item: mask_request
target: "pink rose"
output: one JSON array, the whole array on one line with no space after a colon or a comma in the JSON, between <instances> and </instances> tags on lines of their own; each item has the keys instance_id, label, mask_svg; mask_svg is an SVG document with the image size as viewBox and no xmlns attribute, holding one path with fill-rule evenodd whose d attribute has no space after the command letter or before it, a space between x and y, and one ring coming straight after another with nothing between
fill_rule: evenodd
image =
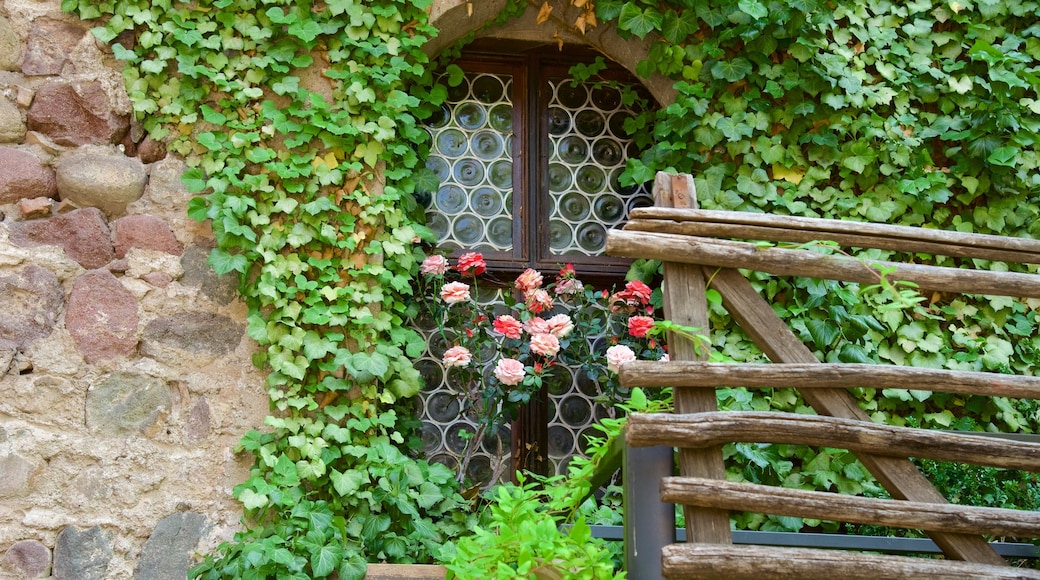
<instances>
[{"instance_id":1,"label":"pink rose","mask_svg":"<svg viewBox=\"0 0 1040 580\"><path fill-rule=\"evenodd\" d=\"M499 315L493 322L493 327L494 331L511 339L519 339L523 328L521 323L515 317L508 315Z\"/></svg>"},{"instance_id":2,"label":"pink rose","mask_svg":"<svg viewBox=\"0 0 1040 580\"><path fill-rule=\"evenodd\" d=\"M550 329L547 321L539 317L534 317L524 322L524 330L532 335L550 333Z\"/></svg>"},{"instance_id":3,"label":"pink rose","mask_svg":"<svg viewBox=\"0 0 1040 580\"><path fill-rule=\"evenodd\" d=\"M636 360L636 356L630 347L623 345L616 345L607 349L606 356L608 370L617 373L622 364Z\"/></svg>"},{"instance_id":4,"label":"pink rose","mask_svg":"<svg viewBox=\"0 0 1040 580\"><path fill-rule=\"evenodd\" d=\"M646 284L638 280L632 280L626 284L625 291L629 293L642 303L641 304L646 305L649 301L651 297L652 291Z\"/></svg>"},{"instance_id":5,"label":"pink rose","mask_svg":"<svg viewBox=\"0 0 1040 580\"><path fill-rule=\"evenodd\" d=\"M652 317L644 316L632 316L628 322L628 330L631 335L637 338L641 338L645 337L647 333L654 325L655 321Z\"/></svg>"},{"instance_id":6,"label":"pink rose","mask_svg":"<svg viewBox=\"0 0 1040 580\"><path fill-rule=\"evenodd\" d=\"M567 336L573 329L574 325L569 316L565 314L558 314L553 316L546 321L549 333L559 339Z\"/></svg>"},{"instance_id":7,"label":"pink rose","mask_svg":"<svg viewBox=\"0 0 1040 580\"><path fill-rule=\"evenodd\" d=\"M516 280L514 285L518 289L525 292L535 289L541 286L543 279L542 275L534 269L528 268L521 273Z\"/></svg>"},{"instance_id":8,"label":"pink rose","mask_svg":"<svg viewBox=\"0 0 1040 580\"><path fill-rule=\"evenodd\" d=\"M583 283L579 280L575 278L566 278L558 281L554 287L555 293L559 296L568 296L578 294L584 291Z\"/></svg>"},{"instance_id":9,"label":"pink rose","mask_svg":"<svg viewBox=\"0 0 1040 580\"><path fill-rule=\"evenodd\" d=\"M509 358L501 358L495 366L494 374L503 384L511 386L519 384L523 379L525 375L525 369L523 363L515 359Z\"/></svg>"},{"instance_id":10,"label":"pink rose","mask_svg":"<svg viewBox=\"0 0 1040 580\"><path fill-rule=\"evenodd\" d=\"M442 286L440 293L440 297L448 304L454 304L470 300L469 285L461 282L451 282Z\"/></svg>"},{"instance_id":11,"label":"pink rose","mask_svg":"<svg viewBox=\"0 0 1040 580\"><path fill-rule=\"evenodd\" d=\"M544 333L533 335L530 344L531 351L537 354L548 357L555 356L560 348L560 344L557 338L553 334Z\"/></svg>"},{"instance_id":12,"label":"pink rose","mask_svg":"<svg viewBox=\"0 0 1040 580\"><path fill-rule=\"evenodd\" d=\"M459 259L456 268L462 275L469 275L478 276L486 270L486 263L480 253L475 252L472 252L461 255Z\"/></svg>"},{"instance_id":13,"label":"pink rose","mask_svg":"<svg viewBox=\"0 0 1040 580\"><path fill-rule=\"evenodd\" d=\"M433 255L424 259L420 267L420 273L427 275L443 275L449 270L450 266L449 261L443 255Z\"/></svg>"},{"instance_id":14,"label":"pink rose","mask_svg":"<svg viewBox=\"0 0 1040 580\"><path fill-rule=\"evenodd\" d=\"M442 358L442 363L447 367L457 367L466 366L471 362L472 356L470 352L467 348L460 346L454 346L446 350Z\"/></svg>"},{"instance_id":15,"label":"pink rose","mask_svg":"<svg viewBox=\"0 0 1040 580\"><path fill-rule=\"evenodd\" d=\"M527 307L532 313L537 314L551 309L553 304L552 299L548 292L543 289L538 288L524 292L525 303Z\"/></svg>"}]
</instances>

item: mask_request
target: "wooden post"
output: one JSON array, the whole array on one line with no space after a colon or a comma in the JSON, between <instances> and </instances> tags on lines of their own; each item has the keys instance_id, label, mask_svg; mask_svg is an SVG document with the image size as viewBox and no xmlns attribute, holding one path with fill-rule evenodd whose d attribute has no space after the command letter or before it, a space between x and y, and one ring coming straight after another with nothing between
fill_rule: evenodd
<instances>
[{"instance_id":1,"label":"wooden post","mask_svg":"<svg viewBox=\"0 0 1040 580\"><path fill-rule=\"evenodd\" d=\"M707 334L708 320L705 280L700 266L664 262L664 316L675 323L700 328ZM688 542L727 544L732 543L729 512L725 510L684 506ZM697 205L694 181L692 175L670 175L662 172L657 174L653 188L655 206L696 209ZM724 480L725 474L721 447L705 449L684 449L679 452L680 473L685 476ZM687 389L676 389L673 394L676 413L692 413L718 410L715 390ZM707 353L683 337L668 335L669 356L673 360L706 360Z\"/></svg>"}]
</instances>

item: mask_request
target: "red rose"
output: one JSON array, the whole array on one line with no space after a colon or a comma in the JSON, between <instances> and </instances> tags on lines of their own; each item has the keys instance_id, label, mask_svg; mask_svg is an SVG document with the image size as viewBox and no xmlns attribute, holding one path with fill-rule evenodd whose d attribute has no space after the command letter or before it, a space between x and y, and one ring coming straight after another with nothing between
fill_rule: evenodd
<instances>
[{"instance_id":1,"label":"red rose","mask_svg":"<svg viewBox=\"0 0 1040 580\"><path fill-rule=\"evenodd\" d=\"M486 271L486 263L480 253L475 252L471 252L462 255L459 259L455 269L464 275L469 275L478 276Z\"/></svg>"},{"instance_id":2,"label":"red rose","mask_svg":"<svg viewBox=\"0 0 1040 580\"><path fill-rule=\"evenodd\" d=\"M628 322L628 330L631 335L637 338L641 338L645 337L648 331L653 327L655 322L653 318L645 316L632 316Z\"/></svg>"}]
</instances>

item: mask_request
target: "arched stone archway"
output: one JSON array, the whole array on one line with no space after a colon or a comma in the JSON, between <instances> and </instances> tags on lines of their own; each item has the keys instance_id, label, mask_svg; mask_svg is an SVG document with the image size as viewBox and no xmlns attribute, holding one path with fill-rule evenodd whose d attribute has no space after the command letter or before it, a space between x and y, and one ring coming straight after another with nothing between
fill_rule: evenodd
<instances>
[{"instance_id":1,"label":"arched stone archway","mask_svg":"<svg viewBox=\"0 0 1040 580\"><path fill-rule=\"evenodd\" d=\"M439 31L439 35L426 44L425 51L432 57L472 32L479 38L543 42L548 45L557 44L560 39L568 43L588 45L635 75L637 64L646 58L651 45L658 40L654 34L641 40L635 37L623 39L612 24L603 23L581 35L569 25L579 16L579 10L566 1L549 0L552 11L550 21L542 24L537 23L538 9L529 4L522 15L502 25L486 27L506 6L506 0L492 0L474 3L470 0L436 0L431 8L430 21ZM658 74L648 78L639 78L661 107L674 102L676 92L670 79Z\"/></svg>"}]
</instances>

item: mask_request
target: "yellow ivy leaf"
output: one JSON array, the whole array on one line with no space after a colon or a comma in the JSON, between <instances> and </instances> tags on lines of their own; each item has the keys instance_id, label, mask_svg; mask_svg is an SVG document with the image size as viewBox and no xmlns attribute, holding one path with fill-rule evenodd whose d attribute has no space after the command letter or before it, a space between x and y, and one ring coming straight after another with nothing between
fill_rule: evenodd
<instances>
[{"instance_id":1,"label":"yellow ivy leaf","mask_svg":"<svg viewBox=\"0 0 1040 580\"><path fill-rule=\"evenodd\" d=\"M805 175L804 169L796 167L794 168L788 168L774 164L772 167L772 172L774 180L784 180L797 185L802 180Z\"/></svg>"}]
</instances>

